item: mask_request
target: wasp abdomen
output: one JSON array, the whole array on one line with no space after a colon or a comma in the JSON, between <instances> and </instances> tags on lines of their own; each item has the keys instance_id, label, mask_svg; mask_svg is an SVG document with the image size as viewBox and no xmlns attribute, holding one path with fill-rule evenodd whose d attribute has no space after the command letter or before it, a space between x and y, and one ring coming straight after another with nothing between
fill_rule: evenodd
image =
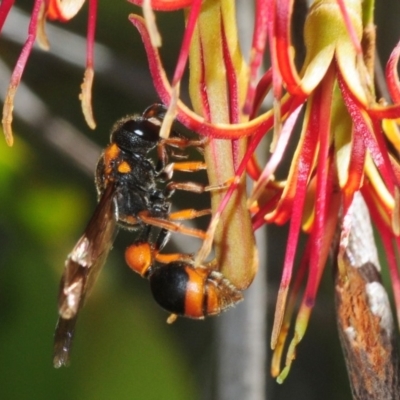
<instances>
[{"instance_id":1,"label":"wasp abdomen","mask_svg":"<svg viewBox=\"0 0 400 400\"><path fill-rule=\"evenodd\" d=\"M180 262L175 262L167 265L158 267L153 270L149 277L151 289L155 300L161 307L174 314L188 317L196 319L201 319L207 316L215 315L242 300L243 296L233 285L218 272L202 267L196 267Z\"/></svg>"}]
</instances>

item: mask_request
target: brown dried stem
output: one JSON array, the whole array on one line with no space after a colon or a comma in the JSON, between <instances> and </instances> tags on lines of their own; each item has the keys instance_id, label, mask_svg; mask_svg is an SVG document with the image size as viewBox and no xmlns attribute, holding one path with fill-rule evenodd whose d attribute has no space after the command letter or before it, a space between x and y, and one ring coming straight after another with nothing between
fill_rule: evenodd
<instances>
[{"instance_id":1,"label":"brown dried stem","mask_svg":"<svg viewBox=\"0 0 400 400\"><path fill-rule=\"evenodd\" d=\"M395 342L394 326L392 314L387 294L380 281L380 269L368 211L360 195L356 197L352 205L353 215L352 226L348 244L343 257L337 260L345 268L345 276L337 273L335 286L336 292L336 310L339 334L350 381L353 399L371 400L400 399L399 356Z\"/></svg>"}]
</instances>

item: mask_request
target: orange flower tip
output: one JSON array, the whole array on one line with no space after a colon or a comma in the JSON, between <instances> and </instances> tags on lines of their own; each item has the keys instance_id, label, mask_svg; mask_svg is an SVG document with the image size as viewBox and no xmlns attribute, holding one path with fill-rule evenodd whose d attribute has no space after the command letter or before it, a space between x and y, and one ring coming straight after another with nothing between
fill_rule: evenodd
<instances>
[{"instance_id":1,"label":"orange flower tip","mask_svg":"<svg viewBox=\"0 0 400 400\"><path fill-rule=\"evenodd\" d=\"M96 123L93 116L92 101L92 90L94 75L93 68L89 67L85 70L83 82L81 86L81 92L79 96L81 103L83 114L87 124L92 129L96 129Z\"/></svg>"},{"instance_id":2,"label":"orange flower tip","mask_svg":"<svg viewBox=\"0 0 400 400\"><path fill-rule=\"evenodd\" d=\"M251 214L256 214L260 209L258 202L259 201L250 202L248 198L247 203L248 209Z\"/></svg>"},{"instance_id":3,"label":"orange flower tip","mask_svg":"<svg viewBox=\"0 0 400 400\"><path fill-rule=\"evenodd\" d=\"M273 358L271 364L271 375L274 379L275 378L279 375L280 371L280 366L279 361L275 360L274 361L276 354L275 356L276 351L276 349L273 354Z\"/></svg>"},{"instance_id":4,"label":"orange flower tip","mask_svg":"<svg viewBox=\"0 0 400 400\"><path fill-rule=\"evenodd\" d=\"M162 41L161 36L157 28L155 16L154 12L151 5L151 1L149 0L144 0L142 5L143 9L143 14L148 32L150 37L151 43L153 47L161 47L162 43Z\"/></svg>"},{"instance_id":5,"label":"orange flower tip","mask_svg":"<svg viewBox=\"0 0 400 400\"><path fill-rule=\"evenodd\" d=\"M252 196L247 199L247 207L249 211L253 213L257 211L254 211L259 209L259 207L258 200L253 198L253 196Z\"/></svg>"},{"instance_id":6,"label":"orange flower tip","mask_svg":"<svg viewBox=\"0 0 400 400\"><path fill-rule=\"evenodd\" d=\"M166 322L168 323L166 324L171 324L175 322L177 320L178 316L179 315L174 314L170 314L169 317L168 317Z\"/></svg>"},{"instance_id":7,"label":"orange flower tip","mask_svg":"<svg viewBox=\"0 0 400 400\"><path fill-rule=\"evenodd\" d=\"M49 0L47 8L47 19L54 20L67 21L74 17L79 11L82 7L85 1L86 0Z\"/></svg>"}]
</instances>

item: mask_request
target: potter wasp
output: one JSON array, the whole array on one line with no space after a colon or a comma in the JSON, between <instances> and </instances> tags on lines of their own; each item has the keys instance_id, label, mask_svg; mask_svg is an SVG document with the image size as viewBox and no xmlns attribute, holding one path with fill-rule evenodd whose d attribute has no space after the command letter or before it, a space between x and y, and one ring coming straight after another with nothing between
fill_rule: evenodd
<instances>
[{"instance_id":1,"label":"potter wasp","mask_svg":"<svg viewBox=\"0 0 400 400\"><path fill-rule=\"evenodd\" d=\"M193 172L205 169L205 163L198 161L188 161L182 152L190 146L201 151L205 140L190 140L172 131L168 140L160 137L160 129L166 110L163 105L155 104L146 109L142 115L128 116L118 121L111 130L110 143L98 161L95 180L99 202L83 234L67 258L60 284L58 306L59 316L55 333L53 366L58 367L68 364L70 351L77 317L111 249L119 227L138 232L139 237L126 251L127 264L142 276L149 279L153 295L158 303L173 314L196 318L216 314L241 299L241 295L210 264L194 268L192 256L184 254L164 254L160 252L168 241L171 231L205 239L205 231L187 227L176 221L196 218L208 214L210 210L187 209L171 213L171 198L175 190L183 190L198 193L214 189L195 182L178 182L171 180L175 171ZM156 163L148 155L152 151L156 153ZM153 229L158 232L154 241Z\"/></svg>"}]
</instances>

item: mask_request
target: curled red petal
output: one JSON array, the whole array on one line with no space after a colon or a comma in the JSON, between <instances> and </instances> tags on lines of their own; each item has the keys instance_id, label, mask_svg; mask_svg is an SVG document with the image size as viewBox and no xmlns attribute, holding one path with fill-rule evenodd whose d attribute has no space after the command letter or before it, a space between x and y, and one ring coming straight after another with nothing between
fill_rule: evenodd
<instances>
[{"instance_id":1,"label":"curled red petal","mask_svg":"<svg viewBox=\"0 0 400 400\"><path fill-rule=\"evenodd\" d=\"M290 220L289 232L282 275L279 291L278 293L277 306L275 311L273 329L271 339L271 347L275 349L282 326L289 286L292 278L293 266L300 232L303 210L306 194L309 171L308 169L305 174L299 175L299 178L296 183L296 206L292 206L292 212Z\"/></svg>"},{"instance_id":2,"label":"curled red petal","mask_svg":"<svg viewBox=\"0 0 400 400\"><path fill-rule=\"evenodd\" d=\"M386 68L386 74L388 89L391 96L394 102L400 103L400 84L397 72L397 68L400 55L400 40L393 50L388 61Z\"/></svg>"},{"instance_id":3,"label":"curled red petal","mask_svg":"<svg viewBox=\"0 0 400 400\"><path fill-rule=\"evenodd\" d=\"M375 164L380 172L385 183L388 187L389 191L393 194L394 190L394 185L397 181L389 159L388 152L381 129L378 124L374 124L374 120L368 122L366 113L362 110L356 102L340 73L338 71L338 79L339 85L343 98L345 104L354 123L354 134L362 136L366 147L370 152Z\"/></svg>"},{"instance_id":4,"label":"curled red petal","mask_svg":"<svg viewBox=\"0 0 400 400\"><path fill-rule=\"evenodd\" d=\"M320 131L321 117L322 113L318 111L321 101L321 91L319 89L313 97L311 105L312 109L308 124L306 128L298 163L295 167L295 172L289 183L294 191L286 192L287 197L283 198L280 204L280 213L274 213L278 217L285 208L287 213L291 215L288 242L285 255L284 265L277 303L280 306L276 308L271 343L272 348L276 347L282 325L288 290L292 276L293 267L301 225L304 205L306 196L307 187L316 149L317 144L320 140L316 140ZM296 207L293 203L295 197Z\"/></svg>"},{"instance_id":5,"label":"curled red petal","mask_svg":"<svg viewBox=\"0 0 400 400\"><path fill-rule=\"evenodd\" d=\"M278 52L282 50L275 46L276 41L275 28L276 23L275 16L275 10L278 6L275 0L268 0L268 11L267 28L269 39L270 53L272 73L272 80L274 99L279 100L281 99L282 91L282 77L278 60ZM282 121L275 121L279 123ZM278 129L275 130L278 131Z\"/></svg>"},{"instance_id":6,"label":"curled red petal","mask_svg":"<svg viewBox=\"0 0 400 400\"><path fill-rule=\"evenodd\" d=\"M330 154L330 133L333 87L335 80L335 68L331 66L316 93L319 98L315 100L315 112L318 113L319 123L319 150L316 171L317 182L315 212L315 220L311 236L312 244L310 256L310 272L306 288L305 297L309 300L305 303L313 303L318 288L321 270L324 266L326 260L322 259L327 252L324 246L326 246L326 229L327 211L331 192L333 189L333 158ZM338 219L338 214L335 210L331 210L329 214L333 213L336 220Z\"/></svg>"},{"instance_id":7,"label":"curled red petal","mask_svg":"<svg viewBox=\"0 0 400 400\"><path fill-rule=\"evenodd\" d=\"M353 139L350 162L348 169L348 178L343 188L344 196L344 201L343 214L346 215L347 211L350 206L355 192L361 187L364 176L364 171L366 152L365 144L361 135L353 132Z\"/></svg>"},{"instance_id":8,"label":"curled red petal","mask_svg":"<svg viewBox=\"0 0 400 400\"><path fill-rule=\"evenodd\" d=\"M259 111L260 107L261 107L262 103L270 90L272 83L272 68L269 68L264 74L259 81L256 87L254 97L252 109L250 116L250 119L254 119Z\"/></svg>"},{"instance_id":9,"label":"curled red petal","mask_svg":"<svg viewBox=\"0 0 400 400\"><path fill-rule=\"evenodd\" d=\"M287 338L294 311L296 306L299 293L302 287L308 270L309 264L310 240L308 240L300 262L299 267L295 274L293 286L290 291L286 309L282 309L283 305L277 303L275 313L280 312L284 313L284 317L279 335L275 340L275 346L271 362L271 376L276 377L281 373L281 361L283 352ZM283 287L282 290L286 290Z\"/></svg>"},{"instance_id":10,"label":"curled red petal","mask_svg":"<svg viewBox=\"0 0 400 400\"><path fill-rule=\"evenodd\" d=\"M223 139L236 139L252 135L259 131L263 136L271 127L271 122L273 119L270 111L249 122L240 124L215 124L207 123L205 119L192 111L181 101L178 101L177 119L185 126L201 135ZM148 58L150 72L152 76L154 85L159 96L163 103L168 105L171 100L171 95L172 89L167 78L157 49L152 46L149 35L147 31L144 19L140 15L131 14L129 18L138 30L142 38ZM287 110L288 104L282 106Z\"/></svg>"},{"instance_id":11,"label":"curled red petal","mask_svg":"<svg viewBox=\"0 0 400 400\"><path fill-rule=\"evenodd\" d=\"M15 1L16 0L3 0L0 5L0 32L7 17L9 12Z\"/></svg>"},{"instance_id":12,"label":"curled red petal","mask_svg":"<svg viewBox=\"0 0 400 400\"><path fill-rule=\"evenodd\" d=\"M250 202L256 201L260 196L264 188L276 170L281 161L294 128L296 122L300 112L303 106L301 105L289 115L286 121L278 138L274 151L271 156L262 173L255 185L253 189L253 192L250 198Z\"/></svg>"},{"instance_id":13,"label":"curled red petal","mask_svg":"<svg viewBox=\"0 0 400 400\"><path fill-rule=\"evenodd\" d=\"M172 83L174 87L182 78L187 61L189 53L190 45L192 40L193 34L198 18L202 4L202 0L193 0L193 4L190 11L187 21L186 27L179 56Z\"/></svg>"},{"instance_id":14,"label":"curled red petal","mask_svg":"<svg viewBox=\"0 0 400 400\"><path fill-rule=\"evenodd\" d=\"M13 135L11 126L13 118L14 98L22 76L25 67L35 41L40 11L44 0L35 0L28 29L28 36L20 54L12 74L4 103L2 121L5 137L7 142L10 147L13 143Z\"/></svg>"},{"instance_id":15,"label":"curled red petal","mask_svg":"<svg viewBox=\"0 0 400 400\"><path fill-rule=\"evenodd\" d=\"M311 243L310 250L310 259L307 284L296 320L293 337L288 349L286 357L285 367L277 379L278 383L282 383L289 371L296 354L296 348L305 335L311 314L312 309L315 303L316 294L322 275L323 270L331 248L333 238L337 228L337 220L340 208L340 193L337 193L332 196L332 201L329 202L330 211L326 219L326 223L324 229L316 235L311 235L309 242ZM318 263L314 270L312 263L313 252L315 251L314 245L316 241L321 241L321 253L315 255L318 259ZM333 163L331 163L331 172L333 169ZM331 179L334 174L330 174Z\"/></svg>"},{"instance_id":16,"label":"curled red petal","mask_svg":"<svg viewBox=\"0 0 400 400\"><path fill-rule=\"evenodd\" d=\"M247 95L244 108L244 113L249 114L254 111L253 102L255 98L258 75L258 72L262 62L267 40L267 27L268 5L268 1L258 0L256 2L255 19L255 23L253 35L249 67L250 65L250 74Z\"/></svg>"},{"instance_id":17,"label":"curled red petal","mask_svg":"<svg viewBox=\"0 0 400 400\"><path fill-rule=\"evenodd\" d=\"M367 109L368 114L372 117L382 120L383 119L396 119L400 118L400 104L394 104L396 105L384 106L380 106L378 105L368 108Z\"/></svg>"},{"instance_id":18,"label":"curled red petal","mask_svg":"<svg viewBox=\"0 0 400 400\"><path fill-rule=\"evenodd\" d=\"M293 94L304 94L301 88L301 81L294 64L293 57L292 47L290 42L291 38L291 18L293 11L293 0L280 0L276 2L276 22L275 26L276 50L277 61L279 65L279 70L283 80L289 92Z\"/></svg>"},{"instance_id":19,"label":"curled red petal","mask_svg":"<svg viewBox=\"0 0 400 400\"><path fill-rule=\"evenodd\" d=\"M92 89L94 77L94 51L95 33L97 13L97 0L89 0L88 26L87 33L86 69L83 82L81 86L81 93L79 96L81 103L82 109L86 122L91 129L95 129L96 123L93 115L92 98Z\"/></svg>"},{"instance_id":20,"label":"curled red petal","mask_svg":"<svg viewBox=\"0 0 400 400\"><path fill-rule=\"evenodd\" d=\"M246 167L247 171L248 176L249 175L251 179L256 180L258 179L261 173L261 168L259 164L255 155L256 154L253 154Z\"/></svg>"},{"instance_id":21,"label":"curled red petal","mask_svg":"<svg viewBox=\"0 0 400 400\"><path fill-rule=\"evenodd\" d=\"M87 42L86 65L87 68L92 68L94 64L94 50L95 34L97 14L97 0L89 0L88 24L87 33Z\"/></svg>"},{"instance_id":22,"label":"curled red petal","mask_svg":"<svg viewBox=\"0 0 400 400\"><path fill-rule=\"evenodd\" d=\"M297 185L304 185L305 190L306 189L309 178L318 140L316 140L318 130L319 122L314 113L310 117L308 122L303 130L304 131L292 162L291 170L281 199L275 210L263 216L267 223L273 222L280 225L285 223L290 217L294 208L293 206L294 198L301 195L302 186ZM297 103L293 102L291 110L294 108ZM296 208L301 209L300 203L295 203L300 205L295 207ZM284 111L282 108L282 115L284 115Z\"/></svg>"}]
</instances>

